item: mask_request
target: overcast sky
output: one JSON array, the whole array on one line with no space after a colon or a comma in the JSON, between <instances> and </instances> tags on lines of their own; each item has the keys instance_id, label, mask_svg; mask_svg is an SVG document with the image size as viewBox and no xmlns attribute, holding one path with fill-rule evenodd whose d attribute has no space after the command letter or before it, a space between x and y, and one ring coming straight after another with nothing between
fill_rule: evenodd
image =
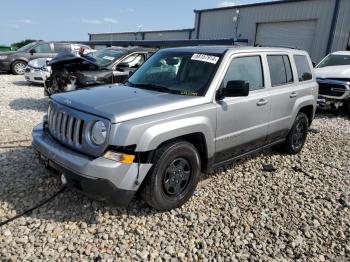
<instances>
[{"instance_id":1,"label":"overcast sky","mask_svg":"<svg viewBox=\"0 0 350 262\"><path fill-rule=\"evenodd\" d=\"M266 2L267 0L180 0L173 1L165 0L130 0L126 1L108 0L58 0L47 0L43 1L39 0L11 0L1 2L0 29L0 44L8 44L28 38L47 40L88 40L88 33L103 32L119 32L128 31L173 29L190 28L194 27L194 9L199 9L212 8L237 4L241 4L261 2Z\"/></svg>"}]
</instances>

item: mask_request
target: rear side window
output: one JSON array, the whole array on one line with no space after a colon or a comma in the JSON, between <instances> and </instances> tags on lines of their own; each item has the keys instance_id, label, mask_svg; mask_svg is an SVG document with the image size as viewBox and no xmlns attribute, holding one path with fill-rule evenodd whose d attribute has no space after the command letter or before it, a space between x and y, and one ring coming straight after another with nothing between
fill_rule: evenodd
<instances>
[{"instance_id":1,"label":"rear side window","mask_svg":"<svg viewBox=\"0 0 350 262\"><path fill-rule=\"evenodd\" d=\"M224 79L223 86L226 87L228 81L239 80L246 81L249 85L249 90L251 91L260 89L264 88L263 73L261 60L260 56L250 56L246 57L242 57L234 58L231 63L228 69Z\"/></svg>"},{"instance_id":2,"label":"rear side window","mask_svg":"<svg viewBox=\"0 0 350 262\"><path fill-rule=\"evenodd\" d=\"M312 78L312 74L307 57L303 55L294 55L294 58L297 69L299 81L304 81L311 80Z\"/></svg>"},{"instance_id":3,"label":"rear side window","mask_svg":"<svg viewBox=\"0 0 350 262\"><path fill-rule=\"evenodd\" d=\"M276 86L283 85L293 82L293 76L290 61L288 56L286 55L268 55L267 58L270 72L271 82L272 86Z\"/></svg>"},{"instance_id":4,"label":"rear side window","mask_svg":"<svg viewBox=\"0 0 350 262\"><path fill-rule=\"evenodd\" d=\"M71 48L70 44L60 43L54 43L54 52L57 53L58 53L64 50L69 51L71 50Z\"/></svg>"}]
</instances>

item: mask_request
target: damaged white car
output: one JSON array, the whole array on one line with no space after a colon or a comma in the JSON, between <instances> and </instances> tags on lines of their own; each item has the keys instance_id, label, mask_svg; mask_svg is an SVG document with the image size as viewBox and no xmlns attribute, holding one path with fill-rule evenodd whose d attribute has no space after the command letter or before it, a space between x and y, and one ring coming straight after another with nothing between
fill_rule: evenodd
<instances>
[{"instance_id":1,"label":"damaged white car","mask_svg":"<svg viewBox=\"0 0 350 262\"><path fill-rule=\"evenodd\" d=\"M25 80L31 83L40 84L44 84L47 78L50 76L51 72L51 67L46 64L53 58L40 58L29 61L25 69L25 73L24 74Z\"/></svg>"},{"instance_id":2,"label":"damaged white car","mask_svg":"<svg viewBox=\"0 0 350 262\"><path fill-rule=\"evenodd\" d=\"M323 59L315 68L315 72L319 86L319 91L318 106L323 109L330 109L336 111L339 107L345 106L350 115L350 51L341 51L330 54Z\"/></svg>"}]
</instances>

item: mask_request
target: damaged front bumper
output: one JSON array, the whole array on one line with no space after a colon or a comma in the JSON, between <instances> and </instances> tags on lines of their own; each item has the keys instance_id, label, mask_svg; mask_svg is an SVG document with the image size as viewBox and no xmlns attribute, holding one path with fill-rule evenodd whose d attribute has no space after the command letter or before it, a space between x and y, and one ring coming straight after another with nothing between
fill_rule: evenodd
<instances>
[{"instance_id":1,"label":"damaged front bumper","mask_svg":"<svg viewBox=\"0 0 350 262\"><path fill-rule=\"evenodd\" d=\"M319 85L319 95L317 100L317 104L319 108L329 110L327 109L336 110L340 107L345 105L345 104L349 103L350 99L350 82L346 81L337 80L331 79L324 79L318 78L317 81Z\"/></svg>"},{"instance_id":2,"label":"damaged front bumper","mask_svg":"<svg viewBox=\"0 0 350 262\"><path fill-rule=\"evenodd\" d=\"M120 206L127 206L137 191L141 183L153 164L140 164L136 163L128 164L118 162L101 157L95 158L81 154L65 147L56 141L44 128L42 124L38 124L33 130L33 147L38 154L41 160L46 166L54 169L65 175L68 185L73 187L93 198L100 200L105 200L113 204ZM138 180L140 183L136 183Z\"/></svg>"}]
</instances>

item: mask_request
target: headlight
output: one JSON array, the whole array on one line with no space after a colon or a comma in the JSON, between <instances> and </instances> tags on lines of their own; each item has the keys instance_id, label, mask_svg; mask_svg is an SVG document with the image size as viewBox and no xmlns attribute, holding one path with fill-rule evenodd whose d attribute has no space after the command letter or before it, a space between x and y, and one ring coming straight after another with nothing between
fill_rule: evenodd
<instances>
[{"instance_id":1,"label":"headlight","mask_svg":"<svg viewBox=\"0 0 350 262\"><path fill-rule=\"evenodd\" d=\"M7 56L5 55L0 55L0 60L8 59L7 58Z\"/></svg>"},{"instance_id":2,"label":"headlight","mask_svg":"<svg viewBox=\"0 0 350 262\"><path fill-rule=\"evenodd\" d=\"M92 142L97 145L101 145L105 142L107 133L107 129L105 125L102 121L97 121L92 127L91 132L91 136L90 134L91 140Z\"/></svg>"}]
</instances>

